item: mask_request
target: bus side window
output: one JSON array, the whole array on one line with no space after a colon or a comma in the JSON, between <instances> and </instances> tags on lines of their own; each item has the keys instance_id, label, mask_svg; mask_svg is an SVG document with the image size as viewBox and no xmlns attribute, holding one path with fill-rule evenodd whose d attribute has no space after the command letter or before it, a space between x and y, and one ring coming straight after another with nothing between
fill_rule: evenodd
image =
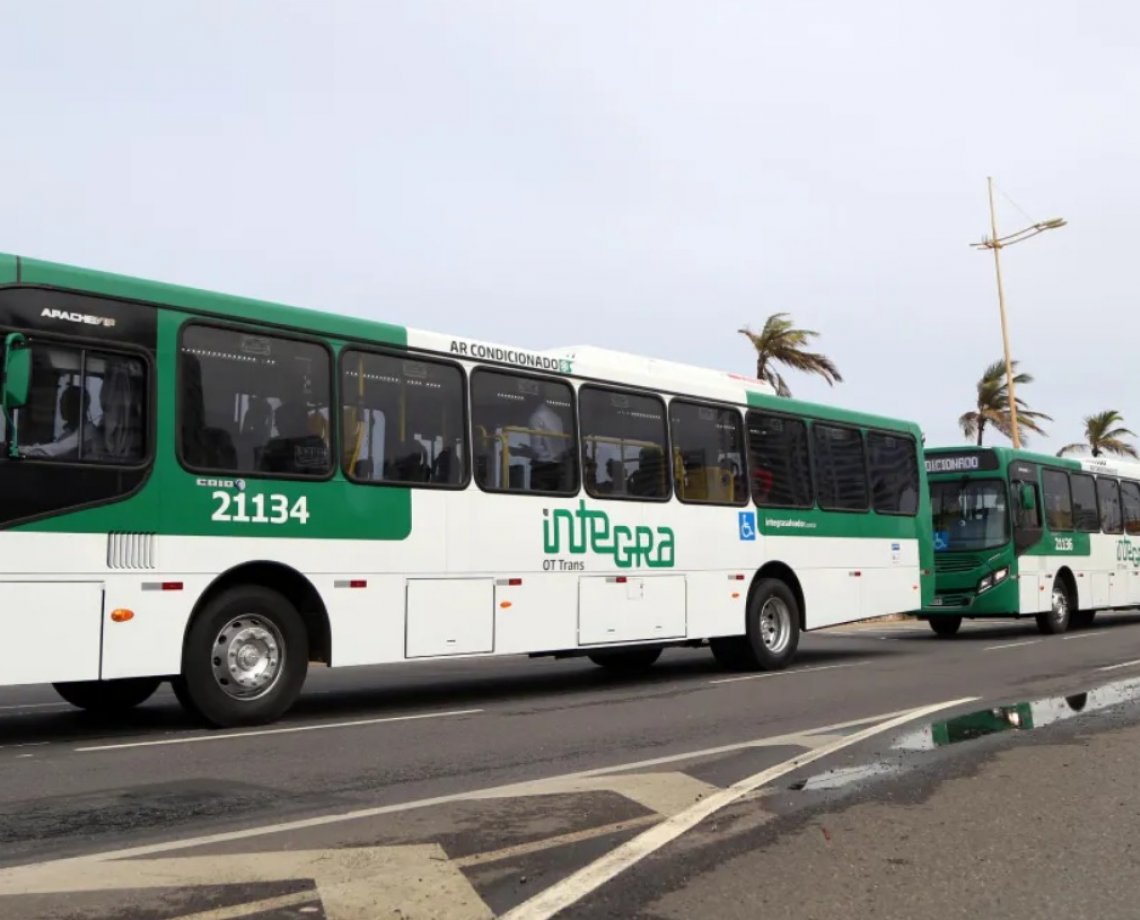
<instances>
[{"instance_id":1,"label":"bus side window","mask_svg":"<svg viewBox=\"0 0 1140 920\"><path fill-rule=\"evenodd\" d=\"M865 454L862 434L859 430L845 426L813 422L813 462L819 507L824 510L867 511L870 503Z\"/></svg>"},{"instance_id":2,"label":"bus side window","mask_svg":"<svg viewBox=\"0 0 1140 920\"><path fill-rule=\"evenodd\" d=\"M182 375L179 403L182 460L190 469L249 474L279 474L322 478L331 473L330 408L331 373L328 351L316 342L256 334L193 322L182 328L180 344Z\"/></svg>"},{"instance_id":3,"label":"bus side window","mask_svg":"<svg viewBox=\"0 0 1140 920\"><path fill-rule=\"evenodd\" d=\"M594 478L593 484L587 483L588 493L595 497L624 497L665 500L670 496L665 406L659 397L592 386L583 386L579 392L582 450ZM681 476L683 463L674 460L674 476Z\"/></svg>"},{"instance_id":4,"label":"bus side window","mask_svg":"<svg viewBox=\"0 0 1140 920\"><path fill-rule=\"evenodd\" d=\"M1132 481L1122 481L1121 486L1124 530L1130 535L1140 535L1140 484Z\"/></svg>"},{"instance_id":5,"label":"bus side window","mask_svg":"<svg viewBox=\"0 0 1140 920\"><path fill-rule=\"evenodd\" d=\"M907 436L868 432L867 445L872 485L873 505L875 511L881 513L909 515L917 514L918 494L918 468L917 453L914 441Z\"/></svg>"},{"instance_id":6,"label":"bus side window","mask_svg":"<svg viewBox=\"0 0 1140 920\"><path fill-rule=\"evenodd\" d=\"M1073 530L1072 499L1068 474L1062 471L1046 469L1042 474L1045 502L1046 522L1051 532L1066 532Z\"/></svg>"},{"instance_id":7,"label":"bus side window","mask_svg":"<svg viewBox=\"0 0 1140 920\"><path fill-rule=\"evenodd\" d=\"M357 481L446 486L459 486L464 483L467 448L463 375L457 365L422 358L346 351L341 359L342 438L342 464L349 478Z\"/></svg>"},{"instance_id":8,"label":"bus side window","mask_svg":"<svg viewBox=\"0 0 1140 920\"><path fill-rule=\"evenodd\" d=\"M1107 478L1098 478L1096 482L1098 503L1102 528L1105 533L1116 534L1123 533L1123 520L1119 485L1116 480Z\"/></svg>"},{"instance_id":9,"label":"bus side window","mask_svg":"<svg viewBox=\"0 0 1140 920\"><path fill-rule=\"evenodd\" d=\"M1080 473L1072 473L1070 479L1072 494L1073 518L1073 527L1079 532L1097 532L1101 529L1100 524L1095 481L1091 475Z\"/></svg>"},{"instance_id":10,"label":"bus side window","mask_svg":"<svg viewBox=\"0 0 1140 920\"><path fill-rule=\"evenodd\" d=\"M674 469L678 497L683 501L733 505L746 503L748 499L743 471L742 428L739 412L735 409L707 406L674 399L670 404L670 430L675 456L679 455L684 469Z\"/></svg>"},{"instance_id":11,"label":"bus side window","mask_svg":"<svg viewBox=\"0 0 1140 920\"><path fill-rule=\"evenodd\" d=\"M569 495L577 494L579 487L577 436L574 414L574 392L567 382L477 367L470 377L473 442L475 455L474 472L476 482L483 490Z\"/></svg>"},{"instance_id":12,"label":"bus side window","mask_svg":"<svg viewBox=\"0 0 1140 920\"><path fill-rule=\"evenodd\" d=\"M813 495L807 429L804 420L750 411L747 416L747 442L752 498L756 505L769 507L807 508L813 504Z\"/></svg>"}]
</instances>

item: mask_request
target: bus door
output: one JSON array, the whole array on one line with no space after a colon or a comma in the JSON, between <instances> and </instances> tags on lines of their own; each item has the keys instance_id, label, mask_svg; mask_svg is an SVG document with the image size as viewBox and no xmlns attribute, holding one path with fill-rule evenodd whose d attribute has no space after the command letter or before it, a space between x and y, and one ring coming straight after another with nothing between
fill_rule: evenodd
<instances>
[{"instance_id":1,"label":"bus door","mask_svg":"<svg viewBox=\"0 0 1140 920\"><path fill-rule=\"evenodd\" d=\"M1040 554L1027 555L1027 551L1039 544L1044 537L1043 518L1037 466L1018 460L1010 465L1010 499L1012 534L1019 591L1019 614L1030 614L1048 610L1051 604L1051 584L1047 584L1047 557Z\"/></svg>"}]
</instances>

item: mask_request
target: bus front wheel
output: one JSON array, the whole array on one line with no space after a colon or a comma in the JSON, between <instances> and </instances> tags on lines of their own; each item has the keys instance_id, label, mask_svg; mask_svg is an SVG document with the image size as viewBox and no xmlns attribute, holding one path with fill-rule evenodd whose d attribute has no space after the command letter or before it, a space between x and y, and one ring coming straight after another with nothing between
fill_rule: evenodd
<instances>
[{"instance_id":1,"label":"bus front wheel","mask_svg":"<svg viewBox=\"0 0 1140 920\"><path fill-rule=\"evenodd\" d=\"M1038 614L1036 620L1039 631L1044 634L1059 634L1065 632L1069 627L1072 611L1072 603L1068 587L1060 578L1054 581L1052 592L1052 603L1050 611Z\"/></svg>"},{"instance_id":2,"label":"bus front wheel","mask_svg":"<svg viewBox=\"0 0 1140 920\"><path fill-rule=\"evenodd\" d=\"M140 705L152 696L162 682L159 678L147 677L110 680L56 683L52 686L65 701L78 708L100 715L118 714Z\"/></svg>"},{"instance_id":3,"label":"bus front wheel","mask_svg":"<svg viewBox=\"0 0 1140 920\"><path fill-rule=\"evenodd\" d=\"M933 616L928 619L929 625L937 636L945 638L954 636L959 631L962 621L962 617L958 616Z\"/></svg>"},{"instance_id":4,"label":"bus front wheel","mask_svg":"<svg viewBox=\"0 0 1140 920\"><path fill-rule=\"evenodd\" d=\"M173 681L176 696L189 711L216 727L226 727L265 724L276 720L294 703L306 678L308 667L308 637L303 621L295 608L282 594L259 585L232 587L211 600L193 621L185 640L181 675Z\"/></svg>"}]
</instances>

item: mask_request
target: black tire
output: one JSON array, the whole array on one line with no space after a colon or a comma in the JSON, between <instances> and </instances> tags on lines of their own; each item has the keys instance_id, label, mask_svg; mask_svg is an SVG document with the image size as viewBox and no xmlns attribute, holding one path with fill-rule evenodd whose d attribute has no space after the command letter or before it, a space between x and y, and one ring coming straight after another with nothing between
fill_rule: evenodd
<instances>
[{"instance_id":1,"label":"black tire","mask_svg":"<svg viewBox=\"0 0 1140 920\"><path fill-rule=\"evenodd\" d=\"M589 654L589 660L595 664L608 670L628 673L646 670L652 666L659 658L662 650L658 648L632 648L610 651L601 651Z\"/></svg>"},{"instance_id":2,"label":"black tire","mask_svg":"<svg viewBox=\"0 0 1140 920\"><path fill-rule=\"evenodd\" d=\"M53 685L58 694L67 702L74 706L99 715L112 715L122 713L142 704L153 695L162 682L160 678L147 677L110 680L57 683Z\"/></svg>"},{"instance_id":3,"label":"black tire","mask_svg":"<svg viewBox=\"0 0 1140 920\"><path fill-rule=\"evenodd\" d=\"M709 641L713 653L719 663L734 670L781 670L793 660L798 644L801 613L793 591L782 581L773 577L757 581L750 594L746 616L746 636L727 637Z\"/></svg>"},{"instance_id":4,"label":"black tire","mask_svg":"<svg viewBox=\"0 0 1140 920\"><path fill-rule=\"evenodd\" d=\"M962 616L933 616L928 619L930 627L938 637L947 638L955 636L961 627L962 621Z\"/></svg>"},{"instance_id":5,"label":"black tire","mask_svg":"<svg viewBox=\"0 0 1140 920\"><path fill-rule=\"evenodd\" d=\"M1072 619L1072 611L1073 605L1071 593L1067 585L1062 579L1058 578L1054 582L1052 593L1052 606L1050 612L1038 614L1036 620L1039 631L1043 634L1051 635L1065 633L1068 629Z\"/></svg>"},{"instance_id":6,"label":"black tire","mask_svg":"<svg viewBox=\"0 0 1140 920\"><path fill-rule=\"evenodd\" d=\"M1070 624L1072 628L1087 628L1092 625L1097 614L1097 610L1079 610L1071 613L1071 619Z\"/></svg>"},{"instance_id":7,"label":"black tire","mask_svg":"<svg viewBox=\"0 0 1140 920\"><path fill-rule=\"evenodd\" d=\"M216 727L259 725L275 721L289 709L301 691L308 669L308 638L304 623L294 606L279 592L253 585L230 588L209 601L194 619L185 638L181 675L173 681L177 697L191 713Z\"/></svg>"}]
</instances>

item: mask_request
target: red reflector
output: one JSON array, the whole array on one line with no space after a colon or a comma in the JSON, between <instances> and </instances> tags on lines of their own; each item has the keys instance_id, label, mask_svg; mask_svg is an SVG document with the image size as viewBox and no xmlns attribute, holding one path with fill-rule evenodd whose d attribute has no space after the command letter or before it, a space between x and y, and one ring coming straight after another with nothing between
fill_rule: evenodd
<instances>
[{"instance_id":1,"label":"red reflector","mask_svg":"<svg viewBox=\"0 0 1140 920\"><path fill-rule=\"evenodd\" d=\"M614 579L616 583L627 583L627 577L623 576L618 576Z\"/></svg>"},{"instance_id":2,"label":"red reflector","mask_svg":"<svg viewBox=\"0 0 1140 920\"><path fill-rule=\"evenodd\" d=\"M349 588L367 588L367 580L361 579L357 579L355 580L350 580L348 584Z\"/></svg>"},{"instance_id":3,"label":"red reflector","mask_svg":"<svg viewBox=\"0 0 1140 920\"><path fill-rule=\"evenodd\" d=\"M522 578L509 578L507 582L508 586L521 586L522 582Z\"/></svg>"},{"instance_id":4,"label":"red reflector","mask_svg":"<svg viewBox=\"0 0 1140 920\"><path fill-rule=\"evenodd\" d=\"M861 571L854 571L850 574L854 577L861 577Z\"/></svg>"},{"instance_id":5,"label":"red reflector","mask_svg":"<svg viewBox=\"0 0 1140 920\"><path fill-rule=\"evenodd\" d=\"M740 581L744 580L744 575L742 574L736 574L733 576L734 580Z\"/></svg>"},{"instance_id":6,"label":"red reflector","mask_svg":"<svg viewBox=\"0 0 1140 920\"><path fill-rule=\"evenodd\" d=\"M161 582L161 590L166 591L179 591L183 590L183 582L177 581Z\"/></svg>"}]
</instances>

